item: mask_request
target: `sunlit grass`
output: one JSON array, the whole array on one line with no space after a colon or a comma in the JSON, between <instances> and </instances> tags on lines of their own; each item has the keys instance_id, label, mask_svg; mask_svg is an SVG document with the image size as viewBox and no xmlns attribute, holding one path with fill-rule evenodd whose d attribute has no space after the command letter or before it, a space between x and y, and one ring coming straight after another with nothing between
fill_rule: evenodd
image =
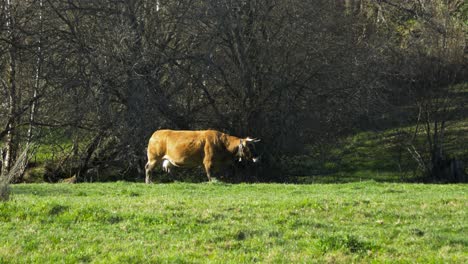
<instances>
[{"instance_id":1,"label":"sunlit grass","mask_svg":"<svg viewBox=\"0 0 468 264\"><path fill-rule=\"evenodd\" d=\"M333 185L327 184L302 185L262 184L187 184L181 183L153 185L120 182L100 184L37 184L12 186L12 200L0 205L0 262L25 263L87 262L108 263L140 263L151 262L204 263L209 262L224 263L261 262L267 263L380 262L463 263L468 261L467 244L467 186L463 185L384 184L372 182Z\"/></svg>"}]
</instances>

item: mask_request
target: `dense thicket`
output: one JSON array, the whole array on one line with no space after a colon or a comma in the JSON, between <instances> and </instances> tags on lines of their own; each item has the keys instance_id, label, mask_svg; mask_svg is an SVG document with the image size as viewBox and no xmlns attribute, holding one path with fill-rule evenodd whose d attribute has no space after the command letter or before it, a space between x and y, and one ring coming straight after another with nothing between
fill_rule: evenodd
<instances>
[{"instance_id":1,"label":"dense thicket","mask_svg":"<svg viewBox=\"0 0 468 264\"><path fill-rule=\"evenodd\" d=\"M394 124L416 124L416 131L408 130L401 142L428 177L436 178L443 174L441 163L450 160L443 147L446 122L463 111L460 101L450 100L453 87L466 87L466 33L467 7L463 0L417 1L353 0L343 1L258 0L244 1L217 0L213 1L119 0L86 1L68 0L1 0L0 30L0 133L2 141L2 175L13 174L20 182L28 161L19 172L10 172L22 150L27 149L30 162L46 163L48 181L75 175L81 180L110 179L142 179L146 144L152 132L159 128L186 129L201 129L212 128L240 136L253 136L263 139L263 165L255 172L257 180L287 180L287 157L325 149L337 139L363 129L388 127ZM423 130L427 135L425 142L415 142L414 137Z\"/></svg>"}]
</instances>

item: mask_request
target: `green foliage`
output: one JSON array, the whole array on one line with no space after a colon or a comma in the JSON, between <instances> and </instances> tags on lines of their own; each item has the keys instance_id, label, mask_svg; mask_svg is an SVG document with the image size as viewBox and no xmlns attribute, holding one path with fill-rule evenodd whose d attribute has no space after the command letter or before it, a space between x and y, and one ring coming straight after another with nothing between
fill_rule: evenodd
<instances>
[{"instance_id":1,"label":"green foliage","mask_svg":"<svg viewBox=\"0 0 468 264\"><path fill-rule=\"evenodd\" d=\"M238 184L186 184L182 183L153 185L119 182L91 184L33 184L12 186L13 199L0 205L0 263L68 263L87 262L110 263L241 263L249 262L274 263L341 263L374 262L467 263L468 257L465 252L467 246L466 225L468 198L466 185L385 184L372 182L332 185Z\"/></svg>"}]
</instances>

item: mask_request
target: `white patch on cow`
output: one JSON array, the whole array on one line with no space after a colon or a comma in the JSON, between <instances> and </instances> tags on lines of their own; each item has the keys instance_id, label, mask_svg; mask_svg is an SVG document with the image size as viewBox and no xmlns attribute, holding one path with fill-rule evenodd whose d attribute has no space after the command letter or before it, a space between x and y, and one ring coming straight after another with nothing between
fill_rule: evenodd
<instances>
[{"instance_id":1,"label":"white patch on cow","mask_svg":"<svg viewBox=\"0 0 468 264\"><path fill-rule=\"evenodd\" d=\"M164 171L168 173L170 173L170 168L171 162L169 160L165 159L163 162L162 166Z\"/></svg>"},{"instance_id":2,"label":"white patch on cow","mask_svg":"<svg viewBox=\"0 0 468 264\"><path fill-rule=\"evenodd\" d=\"M254 158L251 160L255 163L259 161L261 159L259 158Z\"/></svg>"},{"instance_id":3,"label":"white patch on cow","mask_svg":"<svg viewBox=\"0 0 468 264\"><path fill-rule=\"evenodd\" d=\"M163 159L163 163L162 166L164 171L169 173L171 167L179 167L169 156L165 155L162 159Z\"/></svg>"}]
</instances>

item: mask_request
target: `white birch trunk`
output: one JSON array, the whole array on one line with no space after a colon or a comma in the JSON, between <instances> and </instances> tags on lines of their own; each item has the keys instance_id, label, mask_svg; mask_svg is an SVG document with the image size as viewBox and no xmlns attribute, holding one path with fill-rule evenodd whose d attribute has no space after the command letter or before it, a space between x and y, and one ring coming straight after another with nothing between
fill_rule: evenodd
<instances>
[{"instance_id":1,"label":"white birch trunk","mask_svg":"<svg viewBox=\"0 0 468 264\"><path fill-rule=\"evenodd\" d=\"M8 114L9 124L7 128L7 133L6 137L4 158L2 164L2 168L1 175L4 176L8 174L12 165L14 158L15 147L14 144L14 129L17 120L15 116L16 114L17 93L16 88L16 55L15 38L13 30L14 26L14 19L11 13L12 0L6 0L4 8L6 19L6 30L11 43L9 50L9 69L8 92Z\"/></svg>"},{"instance_id":2,"label":"white birch trunk","mask_svg":"<svg viewBox=\"0 0 468 264\"><path fill-rule=\"evenodd\" d=\"M40 29L38 42L37 53L36 66L34 80L33 94L33 98L30 109L29 124L27 135L27 139L26 146L28 149L33 137L33 133L35 117L38 105L38 93L40 82L40 77L42 65L42 30L43 32L42 25L42 18L43 0L40 0L39 5L40 5L39 16Z\"/></svg>"}]
</instances>

